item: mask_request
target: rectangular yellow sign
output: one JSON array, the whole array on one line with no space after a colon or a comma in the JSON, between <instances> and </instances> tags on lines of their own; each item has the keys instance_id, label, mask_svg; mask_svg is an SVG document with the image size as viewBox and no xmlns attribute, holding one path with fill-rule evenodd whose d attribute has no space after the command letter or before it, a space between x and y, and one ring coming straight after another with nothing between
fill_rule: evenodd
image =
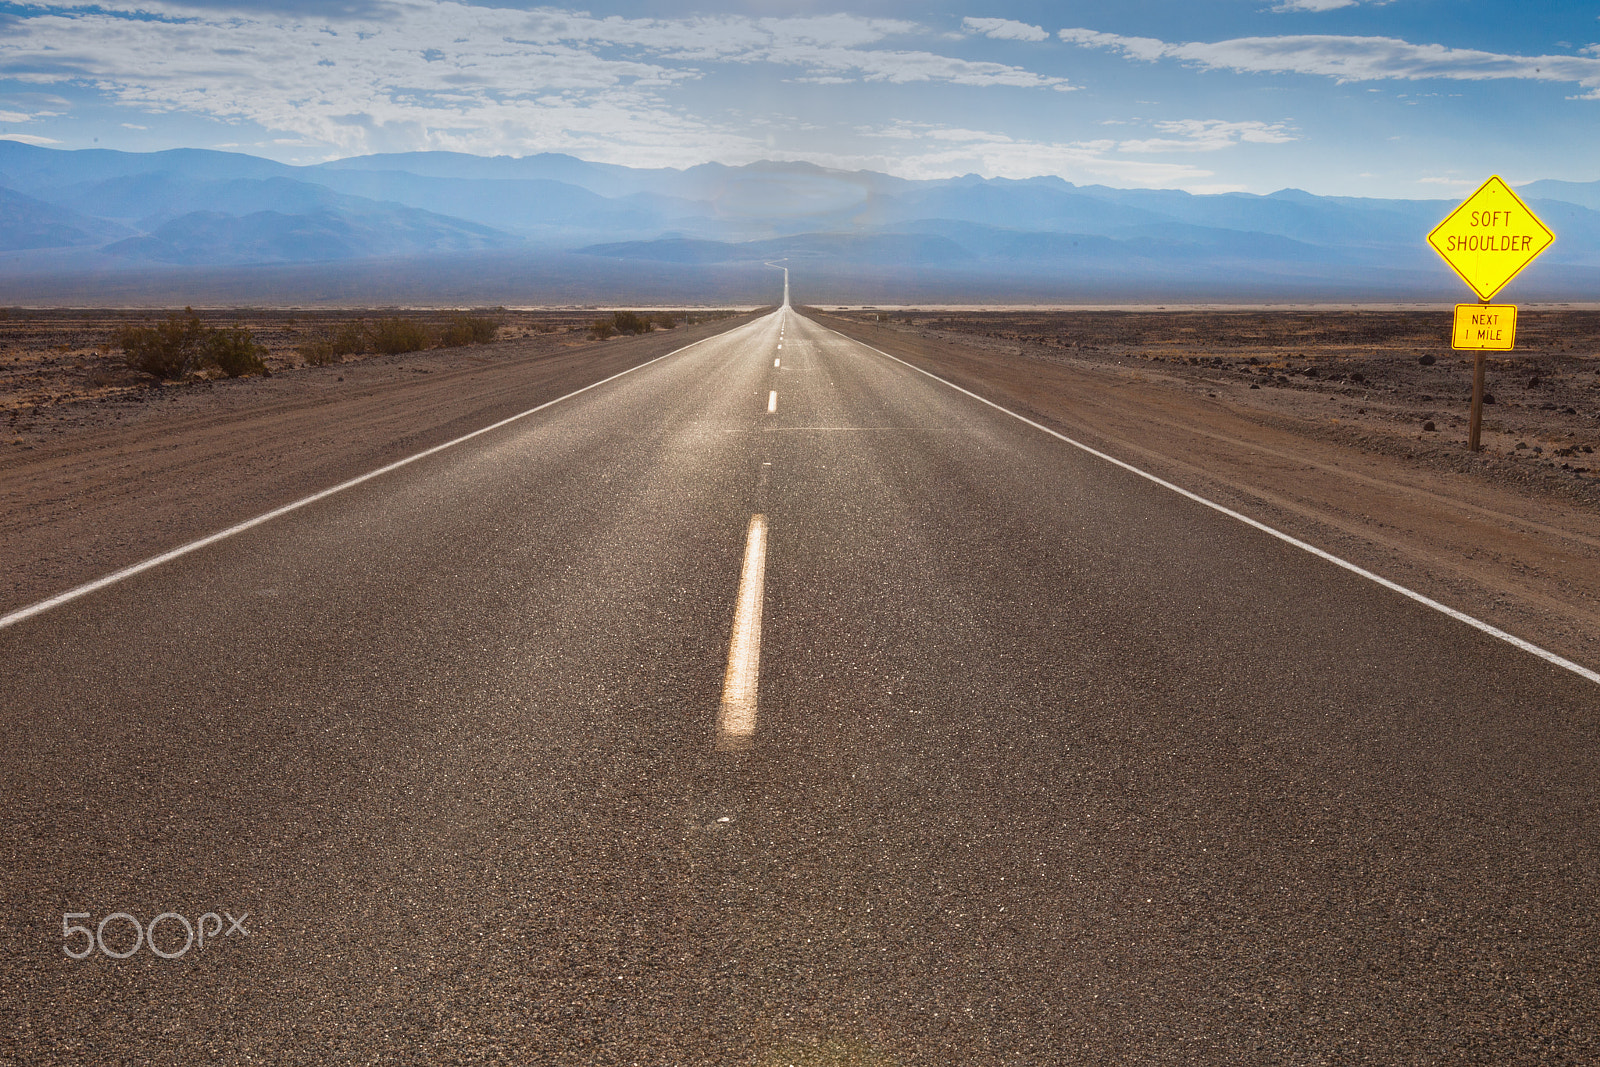
<instances>
[{"instance_id":1,"label":"rectangular yellow sign","mask_svg":"<svg viewBox=\"0 0 1600 1067\"><path fill-rule=\"evenodd\" d=\"M1451 348L1459 350L1511 350L1514 346L1517 305L1469 304L1457 304L1453 324Z\"/></svg>"}]
</instances>

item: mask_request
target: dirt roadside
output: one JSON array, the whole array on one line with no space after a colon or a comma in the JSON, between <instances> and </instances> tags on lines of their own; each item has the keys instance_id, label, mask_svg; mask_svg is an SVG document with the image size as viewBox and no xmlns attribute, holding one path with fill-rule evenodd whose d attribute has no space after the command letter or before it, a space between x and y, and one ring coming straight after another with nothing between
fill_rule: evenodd
<instances>
[{"instance_id":1,"label":"dirt roadside","mask_svg":"<svg viewBox=\"0 0 1600 1067\"><path fill-rule=\"evenodd\" d=\"M32 406L25 443L0 449L0 615L532 407L749 320L741 316L574 347L566 335L534 335L471 347L433 350L290 370L272 375L129 389L63 403Z\"/></svg>"},{"instance_id":2,"label":"dirt roadside","mask_svg":"<svg viewBox=\"0 0 1600 1067\"><path fill-rule=\"evenodd\" d=\"M1559 407L1548 414L1574 423L1554 435L1576 463L1536 455L1515 436L1541 440L1532 424L1514 429L1498 453L1473 456L1439 434L1420 432L1421 417L1407 406L1404 388L1370 400L1347 379L1323 391L1294 390L1281 370L1269 376L1260 357L1241 358L1233 374L1211 365L1202 345L1105 345L1104 332L1060 312L1055 329L1074 340L1053 348L974 323L920 323L806 310L818 322L883 350L1043 424L1590 668L1600 668L1600 485L1590 472L1596 455L1581 450L1594 417ZM1434 395L1421 393L1419 403L1439 405Z\"/></svg>"}]
</instances>

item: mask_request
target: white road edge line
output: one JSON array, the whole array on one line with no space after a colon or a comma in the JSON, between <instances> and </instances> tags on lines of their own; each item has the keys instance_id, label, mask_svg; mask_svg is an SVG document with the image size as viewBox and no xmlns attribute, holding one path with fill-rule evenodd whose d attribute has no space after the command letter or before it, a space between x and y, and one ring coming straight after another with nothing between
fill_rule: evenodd
<instances>
[{"instance_id":1,"label":"white road edge line","mask_svg":"<svg viewBox=\"0 0 1600 1067\"><path fill-rule=\"evenodd\" d=\"M724 750L739 750L748 747L754 734L756 721L767 530L765 515L757 512L752 517L749 524L718 721L717 748Z\"/></svg>"},{"instance_id":2,"label":"white road edge line","mask_svg":"<svg viewBox=\"0 0 1600 1067\"><path fill-rule=\"evenodd\" d=\"M202 538L188 543L0 617L0 630L237 534L449 448L500 428L715 338L726 335L719 333L702 339L464 435L376 469Z\"/></svg>"},{"instance_id":3,"label":"white road edge line","mask_svg":"<svg viewBox=\"0 0 1600 1067\"><path fill-rule=\"evenodd\" d=\"M775 390L769 392L769 397L767 409L767 413L775 413L777 400L777 394Z\"/></svg>"},{"instance_id":4,"label":"white road edge line","mask_svg":"<svg viewBox=\"0 0 1600 1067\"><path fill-rule=\"evenodd\" d=\"M1600 684L1600 673L1579 664L1365 569L1313 545L1082 443L897 357L817 323L821 327L880 355L892 360L1089 454L1130 472L1186 498L1234 519L1472 627L1596 684Z\"/></svg>"}]
</instances>

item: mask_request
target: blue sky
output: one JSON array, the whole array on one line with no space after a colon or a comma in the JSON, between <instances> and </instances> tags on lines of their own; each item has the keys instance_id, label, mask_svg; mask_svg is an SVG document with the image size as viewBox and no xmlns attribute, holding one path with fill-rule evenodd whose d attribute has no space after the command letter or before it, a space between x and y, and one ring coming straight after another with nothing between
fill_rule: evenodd
<instances>
[{"instance_id":1,"label":"blue sky","mask_svg":"<svg viewBox=\"0 0 1600 1067\"><path fill-rule=\"evenodd\" d=\"M1289 186L1334 195L1451 198L1496 172L1511 180L1600 180L1600 5L1446 0L1123 0L1119 3L757 2L714 5L622 2L584 8L454 0L100 0L96 3L0 3L0 136L59 148L226 148L299 164L370 152L434 149L519 156L548 150L641 167L788 158L912 177L1058 175L1074 183L1262 193Z\"/></svg>"}]
</instances>

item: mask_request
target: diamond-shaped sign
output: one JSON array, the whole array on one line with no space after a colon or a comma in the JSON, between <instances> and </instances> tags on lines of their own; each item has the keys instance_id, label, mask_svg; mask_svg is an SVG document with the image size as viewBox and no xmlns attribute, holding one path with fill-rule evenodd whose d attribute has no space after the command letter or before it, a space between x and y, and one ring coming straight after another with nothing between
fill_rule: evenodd
<instances>
[{"instance_id":1,"label":"diamond-shaped sign","mask_svg":"<svg viewBox=\"0 0 1600 1067\"><path fill-rule=\"evenodd\" d=\"M1501 178L1494 175L1428 234L1428 242L1483 301L1489 300L1552 242L1555 236Z\"/></svg>"}]
</instances>

